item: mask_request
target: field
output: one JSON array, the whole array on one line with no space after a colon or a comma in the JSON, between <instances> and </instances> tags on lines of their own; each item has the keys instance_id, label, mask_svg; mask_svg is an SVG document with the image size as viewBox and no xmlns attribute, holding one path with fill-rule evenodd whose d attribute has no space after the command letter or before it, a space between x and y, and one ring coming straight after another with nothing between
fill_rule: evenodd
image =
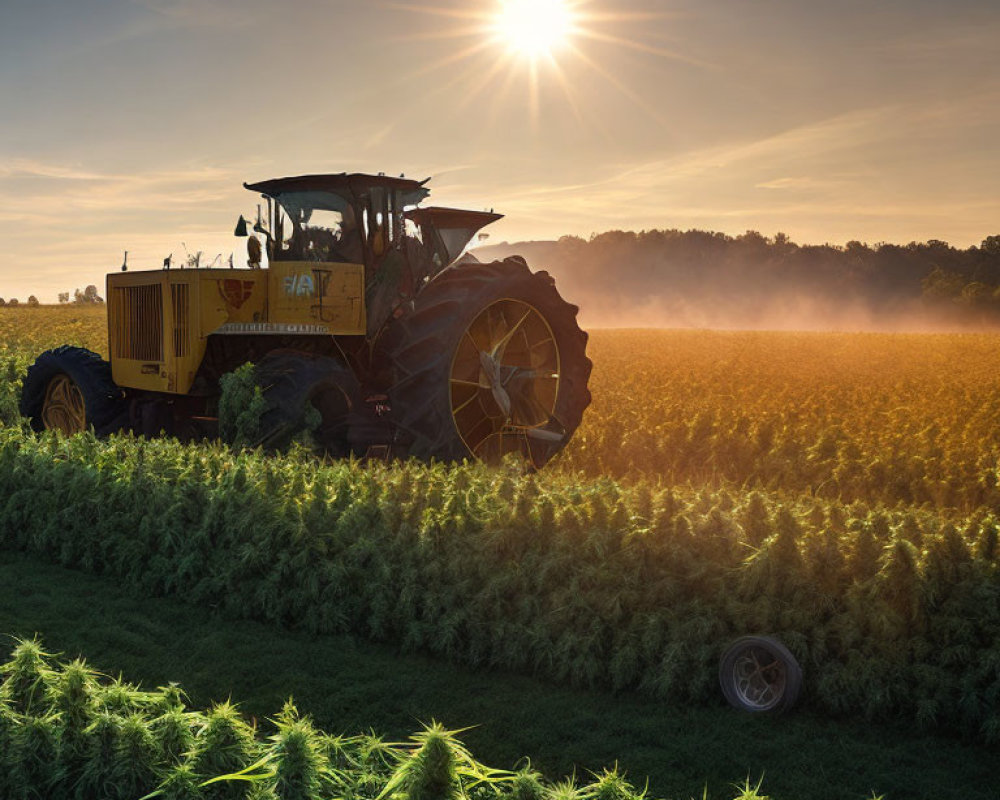
<instances>
[{"instance_id":1,"label":"field","mask_svg":"<svg viewBox=\"0 0 1000 800\"><path fill-rule=\"evenodd\" d=\"M559 473L661 484L755 488L834 502L915 506L966 513L997 507L1000 497L996 469L1000 452L1000 378L997 334L841 334L691 331L601 331L593 335L587 352L596 364L591 384L594 399L583 425L555 467ZM3 309L0 313L0 363L23 365L39 351L69 341L107 355L106 322L101 308Z\"/></svg>"},{"instance_id":2,"label":"field","mask_svg":"<svg viewBox=\"0 0 1000 800\"><path fill-rule=\"evenodd\" d=\"M1000 740L1000 605L998 530L1000 423L998 336L599 331L591 337L594 405L559 462L537 477L479 467L323 465L298 452L276 459L210 445L190 447L118 437L106 442L29 436L18 428L13 402L18 375L37 351L65 341L105 349L101 309L0 309L0 509L0 547L29 565L58 564L93 573L137 595L169 597L215 614L215 626L240 617L307 636L352 638L389 645L402 670L427 655L473 673L486 695L528 675L586 708L650 702L714 731L732 748L746 745L733 730L748 723L793 751L805 739L831 736L841 744L822 748L821 780L798 759L764 748L735 775L732 760L704 767L713 796L750 773L766 772L764 788L778 797L862 796L870 790L894 796L996 796L996 784L980 770ZM723 643L748 631L781 635L806 669L803 718L747 723L720 708L713 669ZM680 784L622 732L623 752L588 751L594 757L653 774L657 793L699 795L698 777ZM922 761L898 772L872 751L885 738L932 749L957 781L943 781ZM882 727L862 752L842 742L865 737L852 727L859 720ZM128 653L127 644L100 649L105 634L93 627L94 658ZM62 632L56 646L91 651L86 640ZM28 634L11 599L7 630ZM508 748L486 743L486 757L513 758ZM686 734L663 724L656 731L682 743ZM576 751L571 762L598 768L585 751ZM569 766L549 749L545 756L557 771ZM512 724L549 731L544 719ZM782 739L786 723L799 735ZM340 724L325 711L324 726Z\"/></svg>"}]
</instances>

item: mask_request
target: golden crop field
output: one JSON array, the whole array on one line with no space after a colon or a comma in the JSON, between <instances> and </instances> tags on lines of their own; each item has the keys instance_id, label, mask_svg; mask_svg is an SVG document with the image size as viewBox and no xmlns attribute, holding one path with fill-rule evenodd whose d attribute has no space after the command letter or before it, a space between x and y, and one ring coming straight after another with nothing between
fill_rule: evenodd
<instances>
[{"instance_id":1,"label":"golden crop field","mask_svg":"<svg viewBox=\"0 0 1000 800\"><path fill-rule=\"evenodd\" d=\"M592 331L588 352L595 364L590 386L594 400L573 440L550 470L630 480L643 478L664 483L765 488L848 502L916 505L967 512L1000 503L1000 334L922 334L735 332L685 330ZM0 358L25 363L43 350L63 343L77 344L107 355L106 319L103 307L0 308Z\"/></svg>"},{"instance_id":2,"label":"golden crop field","mask_svg":"<svg viewBox=\"0 0 1000 800\"><path fill-rule=\"evenodd\" d=\"M592 475L661 477L666 483L687 482L755 486L848 501L971 509L998 504L997 469L1000 458L1000 336L989 334L780 333L692 331L596 331L591 338L593 404L561 463Z\"/></svg>"}]
</instances>

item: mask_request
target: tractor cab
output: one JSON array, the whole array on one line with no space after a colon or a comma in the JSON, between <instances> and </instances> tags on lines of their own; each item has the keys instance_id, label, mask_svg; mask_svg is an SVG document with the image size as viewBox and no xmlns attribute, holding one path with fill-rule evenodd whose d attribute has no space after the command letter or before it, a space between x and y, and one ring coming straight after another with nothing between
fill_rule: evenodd
<instances>
[{"instance_id":1,"label":"tractor cab","mask_svg":"<svg viewBox=\"0 0 1000 800\"><path fill-rule=\"evenodd\" d=\"M416 208L429 194L425 181L347 173L279 178L244 186L265 196L268 206L268 228L259 221L253 228L265 236L269 267L284 274L279 288L293 296L323 296L321 282L336 281L343 277L363 274L367 334L372 337L401 303L413 296L420 287L463 255L469 243L483 227L501 218L499 214L436 208ZM250 264L255 264L255 239L249 239L248 252ZM242 216L236 230L236 235L250 235ZM354 270L344 270L341 265L356 265Z\"/></svg>"},{"instance_id":2,"label":"tractor cab","mask_svg":"<svg viewBox=\"0 0 1000 800\"><path fill-rule=\"evenodd\" d=\"M344 173L331 175L312 175L281 178L245 185L249 190L262 193L268 201L269 229L265 230L269 261L304 261L346 263L361 263L371 271L386 252L401 243L405 232L404 210L415 206L430 194L422 182L407 179Z\"/></svg>"}]
</instances>

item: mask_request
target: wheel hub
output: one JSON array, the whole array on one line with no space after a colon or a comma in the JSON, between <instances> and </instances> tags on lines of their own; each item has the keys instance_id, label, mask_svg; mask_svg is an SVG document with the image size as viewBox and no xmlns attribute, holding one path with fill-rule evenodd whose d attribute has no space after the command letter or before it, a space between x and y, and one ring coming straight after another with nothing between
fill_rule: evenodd
<instances>
[{"instance_id":1,"label":"wheel hub","mask_svg":"<svg viewBox=\"0 0 1000 800\"><path fill-rule=\"evenodd\" d=\"M746 704L759 710L767 710L780 702L785 690L786 678L784 664L761 648L749 647L733 663L733 680L736 691Z\"/></svg>"},{"instance_id":2,"label":"wheel hub","mask_svg":"<svg viewBox=\"0 0 1000 800\"><path fill-rule=\"evenodd\" d=\"M47 388L41 416L45 428L58 430L67 435L72 435L86 430L86 409L83 394L75 382L67 374L58 374L50 381Z\"/></svg>"},{"instance_id":3,"label":"wheel hub","mask_svg":"<svg viewBox=\"0 0 1000 800\"><path fill-rule=\"evenodd\" d=\"M493 462L510 453L517 453L530 462L544 463L543 452L565 440L564 430L554 415L560 382L560 353L550 326L538 310L523 301L503 298L486 307L466 329L456 350L451 369L452 415L459 433L472 454L484 460Z\"/></svg>"}]
</instances>

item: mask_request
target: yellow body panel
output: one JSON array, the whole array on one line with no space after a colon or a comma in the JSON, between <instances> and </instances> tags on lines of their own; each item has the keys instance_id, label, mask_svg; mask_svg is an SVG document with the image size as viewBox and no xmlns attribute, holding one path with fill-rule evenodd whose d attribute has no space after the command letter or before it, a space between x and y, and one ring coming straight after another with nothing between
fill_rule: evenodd
<instances>
[{"instance_id":1,"label":"yellow body panel","mask_svg":"<svg viewBox=\"0 0 1000 800\"><path fill-rule=\"evenodd\" d=\"M307 262L277 262L268 269L269 322L298 323L327 326L332 335L364 335L366 325L364 299L364 266L359 264Z\"/></svg>"},{"instance_id":2,"label":"yellow body panel","mask_svg":"<svg viewBox=\"0 0 1000 800\"><path fill-rule=\"evenodd\" d=\"M210 334L299 333L341 335L361 335L365 334L364 269L362 265L307 262L279 262L265 270L236 270L224 269L147 271L110 274L107 281L110 356L114 382L122 387L178 394L189 392L205 354Z\"/></svg>"}]
</instances>

